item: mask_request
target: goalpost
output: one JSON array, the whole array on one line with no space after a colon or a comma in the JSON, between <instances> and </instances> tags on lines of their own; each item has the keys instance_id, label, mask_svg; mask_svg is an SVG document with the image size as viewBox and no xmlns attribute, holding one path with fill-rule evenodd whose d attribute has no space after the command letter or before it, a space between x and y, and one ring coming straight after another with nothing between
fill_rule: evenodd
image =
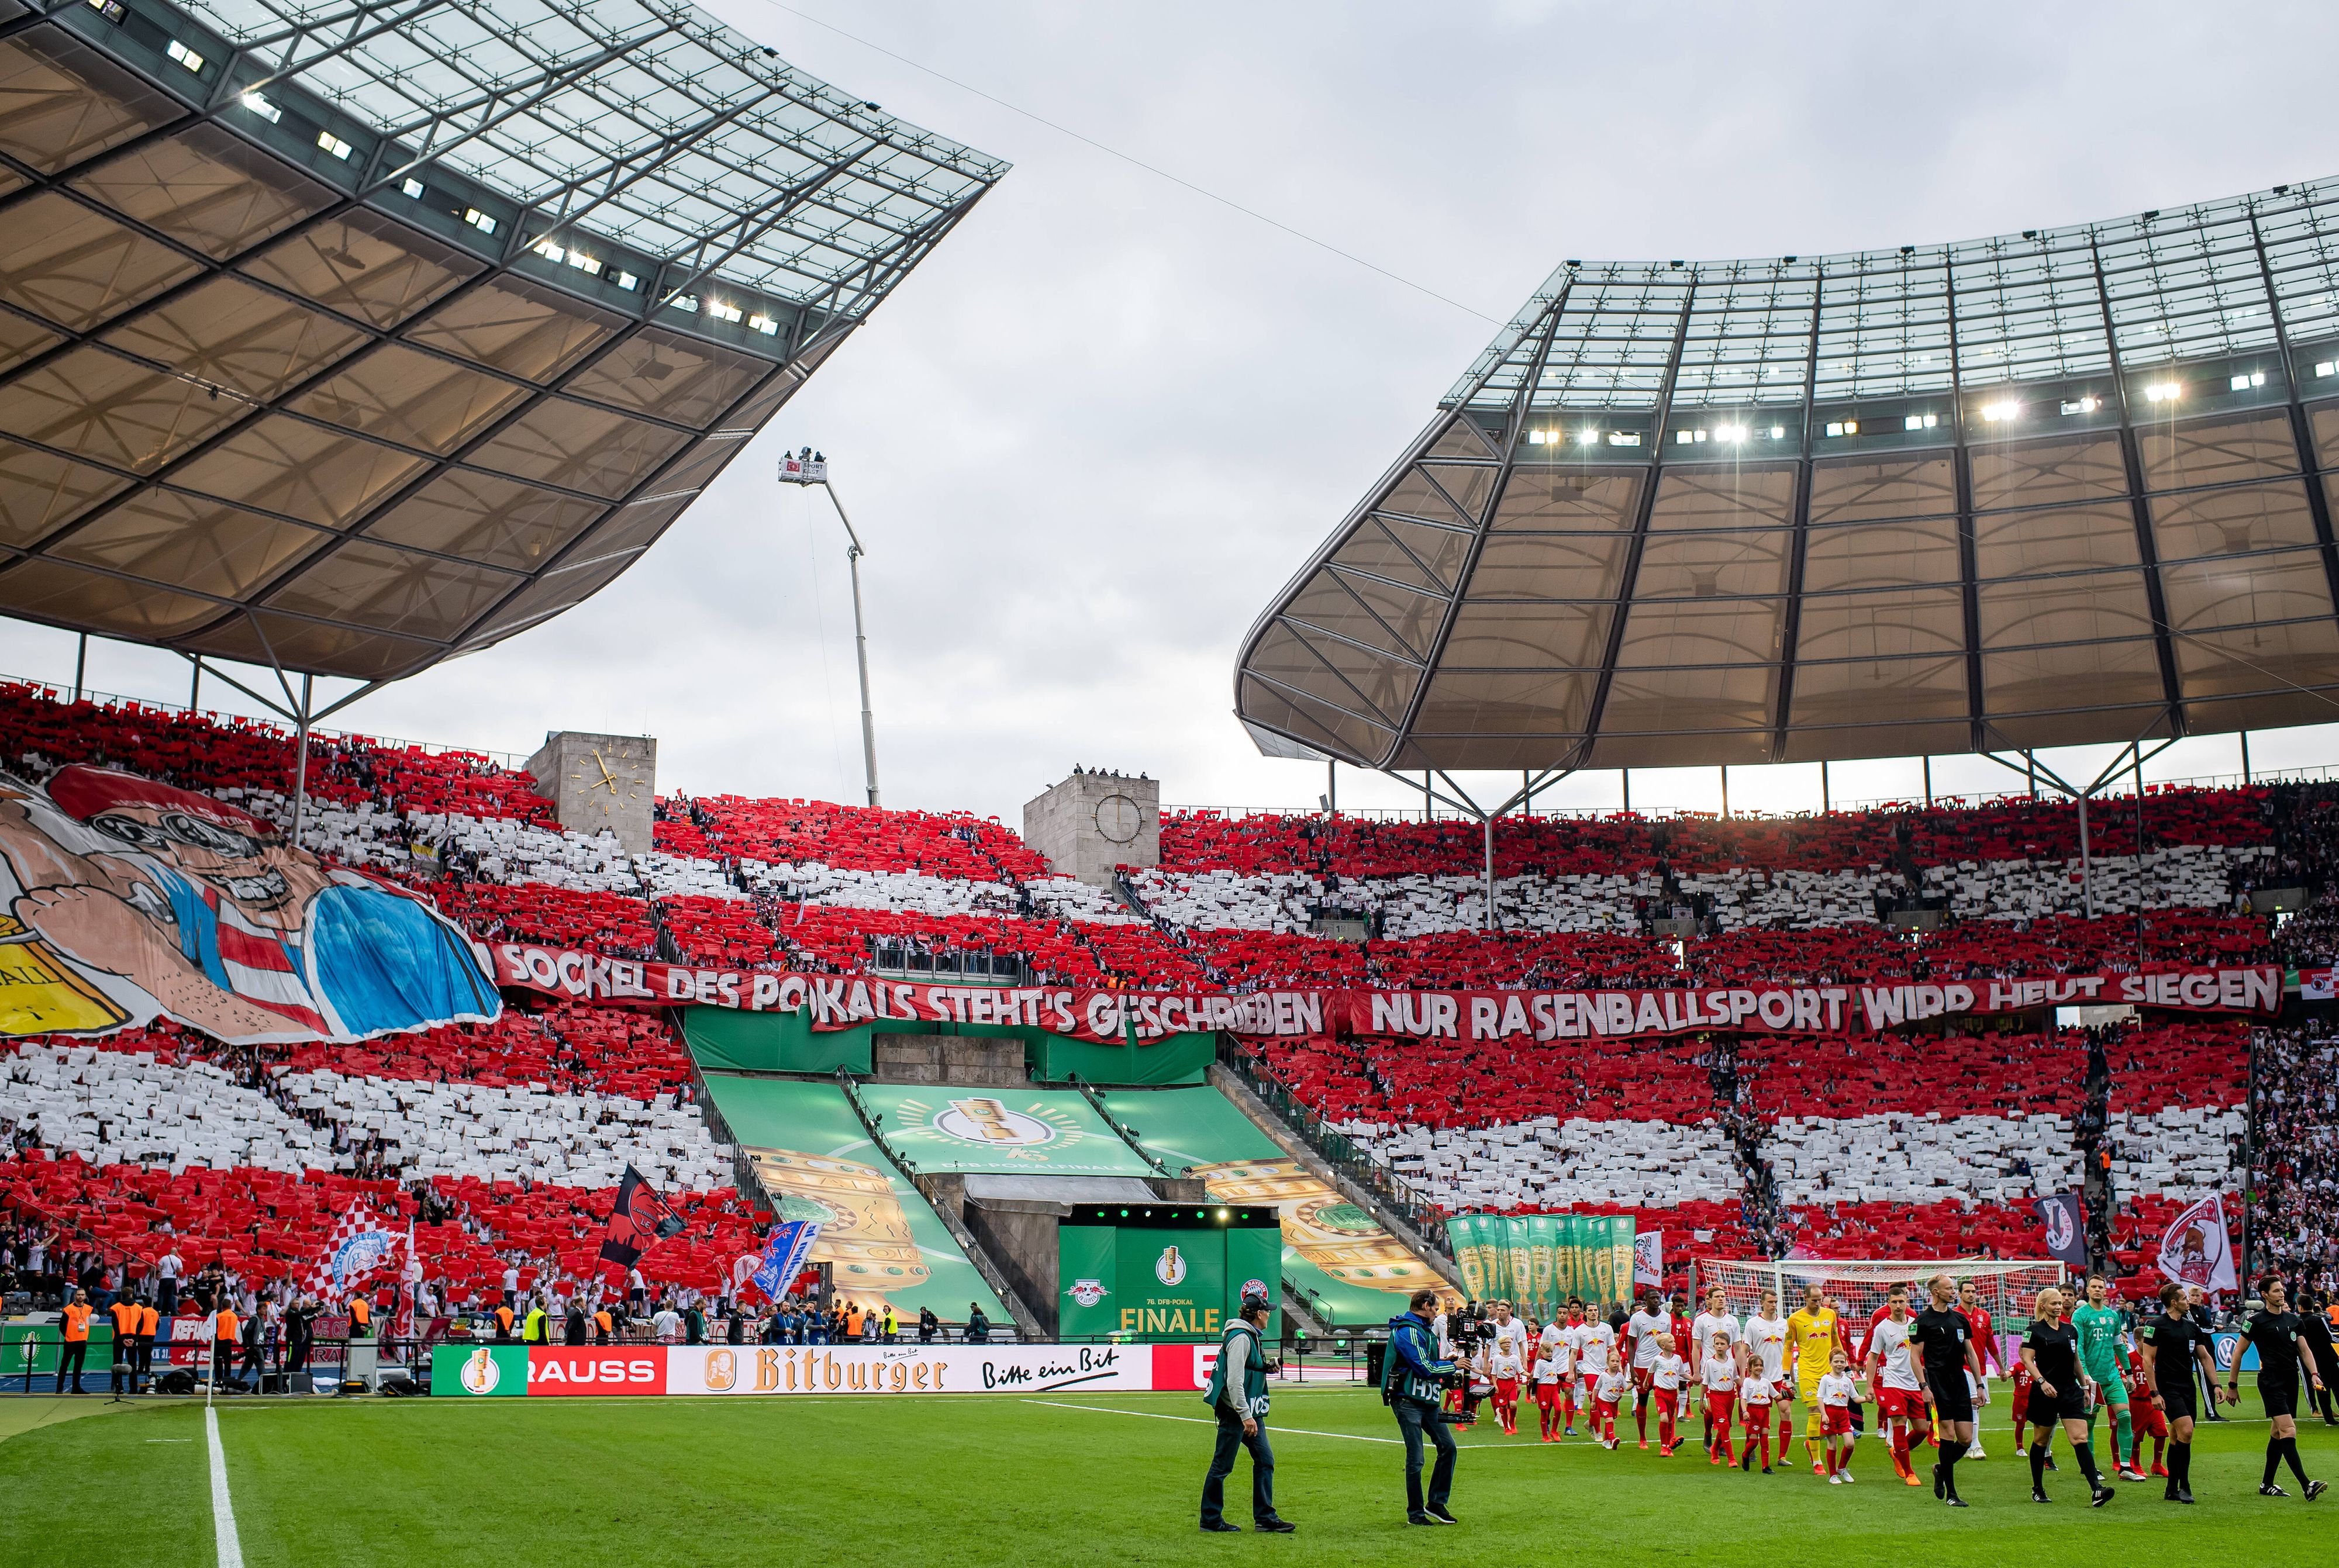
<instances>
[{"instance_id":1,"label":"goalpost","mask_svg":"<svg viewBox=\"0 0 2339 1568\"><path fill-rule=\"evenodd\" d=\"M2026 1331L2040 1289L2067 1283L2067 1267L2058 1260L1792 1258L1742 1261L1699 1259L1693 1265L1697 1298L1717 1283L1724 1289L1728 1310L1742 1321L1758 1312L1762 1293L1777 1291L1781 1318L1801 1307L1807 1286L1816 1282L1836 1305L1851 1344L1859 1344L1870 1317L1884 1306L1893 1285L1912 1285L1910 1312L1922 1311L1929 1303L1925 1282L1944 1272L1960 1284L1972 1280L1999 1335Z\"/></svg>"}]
</instances>

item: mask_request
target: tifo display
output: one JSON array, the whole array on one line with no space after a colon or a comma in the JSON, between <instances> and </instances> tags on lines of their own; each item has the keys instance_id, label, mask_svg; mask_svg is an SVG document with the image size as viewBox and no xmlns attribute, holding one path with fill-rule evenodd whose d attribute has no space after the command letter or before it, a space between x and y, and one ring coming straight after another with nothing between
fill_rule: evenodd
<instances>
[{"instance_id":1,"label":"tifo display","mask_svg":"<svg viewBox=\"0 0 2339 1568\"><path fill-rule=\"evenodd\" d=\"M646 854L558 830L527 781L479 757L311 736L303 853L288 843L292 745L274 729L1 692L0 753L19 759L15 955L57 993L16 1018L0 1113L13 1141L0 1191L22 1234L10 1263L39 1296L218 1300L231 1277L269 1327L306 1299L338 1333L359 1298L400 1338L545 1313L548 1339L578 1306L656 1338L657 1312L768 1302L749 1277L775 1220L816 1224L810 1261L864 1326L802 1324L839 1349L931 1314L943 1341L1015 1335L1020 1300L931 1191L934 1177L1199 1181L1212 1207L1272 1210L1281 1247L1204 1302L1102 1253L1056 1285L1065 1334L1210 1339L1252 1277L1327 1329L1378 1326L1414 1288L1454 1289L1424 1248L1453 1250L1464 1288L1554 1309L1564 1294L1624 1300L1627 1267L1545 1268L1539 1238L1614 1225L1667 1288L1719 1258L2043 1254L2037 1198L2077 1192L2082 1247L2127 1297L2157 1286L2168 1228L2213 1195L2237 1223L2253 1040L2314 1039L2284 971L2339 958L2315 910L2276 930L2242 907L2261 886L2324 891L2334 793L2314 784L2155 794L2096 835L2097 874L2126 854L2137 908L2077 910L2070 813L2046 804L1902 808L1797 822L1523 819L1496 832L1505 929L1476 932L1467 845L1443 824L1171 815L1160 866L1129 876L1123 897L1051 876L995 824L918 813L668 796ZM697 1015L752 1015L760 1006L807 1038L1020 1039L1032 1066L1059 1030L1091 1054L1057 1089L893 1085L784 1065L776 1078L694 1054ZM1938 932L1894 934L1864 906L1783 905L1762 891L1884 853L1967 899ZM2293 1188L2320 1178L2286 1149L2262 1155L2257 1214L2302 1217L2254 1242L2314 1289L2328 1261ZM629 1168L679 1223L617 1270L597 1252ZM1332 897L1377 906L1384 935L1347 943L1306 934L1306 903ZM1219 1082L1151 1088L1150 1054L1193 1039L1216 1043ZM1673 883L1702 912L1685 940L1653 932ZM921 978L916 962L987 954L984 974ZM2131 1007L2094 1029L2057 1028L2055 1008ZM358 987L422 953L421 984ZM1999 903L2008 889L2053 886L2056 908ZM1469 1228L1525 1226L1524 1250Z\"/></svg>"}]
</instances>

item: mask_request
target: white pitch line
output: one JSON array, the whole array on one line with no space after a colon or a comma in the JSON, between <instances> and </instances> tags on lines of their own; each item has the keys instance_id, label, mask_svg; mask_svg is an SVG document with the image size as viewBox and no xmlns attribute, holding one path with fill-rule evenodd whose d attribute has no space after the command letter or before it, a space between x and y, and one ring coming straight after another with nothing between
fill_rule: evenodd
<instances>
[{"instance_id":1,"label":"white pitch line","mask_svg":"<svg viewBox=\"0 0 2339 1568\"><path fill-rule=\"evenodd\" d=\"M1090 1411L1179 1422L1216 1425L1216 1420L1152 1412L1140 1412L1116 1408L1080 1405L1051 1400L1027 1398L1021 1402L1061 1408ZM1272 1433L1297 1435L1379 1444L1397 1444L1401 1440L1359 1435L1332 1433L1285 1427L1269 1429Z\"/></svg>"},{"instance_id":2,"label":"white pitch line","mask_svg":"<svg viewBox=\"0 0 2339 1568\"><path fill-rule=\"evenodd\" d=\"M205 1416L217 1568L242 1568L243 1561L230 1495L226 1469L215 1408L206 1406Z\"/></svg>"},{"instance_id":3,"label":"white pitch line","mask_svg":"<svg viewBox=\"0 0 2339 1568\"><path fill-rule=\"evenodd\" d=\"M1095 1411L1102 1415L1144 1415L1147 1421L1185 1421L1195 1425L1219 1425L1216 1418L1204 1418L1200 1415L1168 1415L1160 1411L1123 1411L1108 1405L1069 1405L1062 1399L1024 1399L1024 1405L1051 1405L1061 1411ZM1342 1442L1381 1442L1405 1446L1402 1437L1366 1437L1363 1432L1316 1432L1308 1427L1267 1427L1271 1432L1290 1432L1296 1437L1337 1437ZM1532 1454L1537 1444L1510 1444L1506 1442L1466 1442L1454 1445L1459 1449L1517 1449L1522 1454Z\"/></svg>"}]
</instances>

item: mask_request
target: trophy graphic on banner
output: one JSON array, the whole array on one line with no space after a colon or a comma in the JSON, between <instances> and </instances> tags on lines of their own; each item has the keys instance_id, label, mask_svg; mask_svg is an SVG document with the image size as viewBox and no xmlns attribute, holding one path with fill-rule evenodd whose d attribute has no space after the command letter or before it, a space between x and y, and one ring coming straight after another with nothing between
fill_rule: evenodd
<instances>
[{"instance_id":1,"label":"trophy graphic on banner","mask_svg":"<svg viewBox=\"0 0 2339 1568\"><path fill-rule=\"evenodd\" d=\"M1193 1167L1190 1174L1203 1179L1213 1200L1232 1204L1271 1204L1278 1208L1284 1240L1331 1278L1364 1287L1397 1293L1443 1282L1369 1215L1291 1159L1218 1162Z\"/></svg>"},{"instance_id":2,"label":"trophy graphic on banner","mask_svg":"<svg viewBox=\"0 0 2339 1568\"><path fill-rule=\"evenodd\" d=\"M80 1032L110 1030L127 1022L130 1015L69 967L43 938L12 915L0 912L0 1037L49 1032Z\"/></svg>"},{"instance_id":3,"label":"trophy graphic on banner","mask_svg":"<svg viewBox=\"0 0 2339 1568\"><path fill-rule=\"evenodd\" d=\"M791 1150L752 1149L746 1152L780 1218L817 1220L822 1228L813 1249L813 1260L831 1263L833 1282L840 1293L856 1301L912 1290L926 1284L932 1276L916 1246L908 1218L883 1172L860 1162Z\"/></svg>"}]
</instances>

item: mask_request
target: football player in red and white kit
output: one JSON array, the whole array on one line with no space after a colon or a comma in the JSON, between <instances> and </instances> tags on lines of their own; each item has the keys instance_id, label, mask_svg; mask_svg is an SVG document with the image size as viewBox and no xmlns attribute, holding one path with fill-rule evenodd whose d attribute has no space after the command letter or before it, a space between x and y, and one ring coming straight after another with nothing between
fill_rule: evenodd
<instances>
[{"instance_id":1,"label":"football player in red and white kit","mask_svg":"<svg viewBox=\"0 0 2339 1568\"><path fill-rule=\"evenodd\" d=\"M1647 1290L1639 1307L1628 1319L1623 1345L1631 1367L1633 1386L1639 1396L1634 1412L1641 1449L1646 1450L1649 1396L1653 1385L1653 1368L1661 1352L1658 1342L1661 1336L1670 1336L1672 1320L1655 1289Z\"/></svg>"},{"instance_id":2,"label":"football player in red and white kit","mask_svg":"<svg viewBox=\"0 0 2339 1568\"><path fill-rule=\"evenodd\" d=\"M1493 1304L1491 1331L1487 1344L1489 1370L1494 1383L1493 1396L1504 1432L1515 1435L1517 1405L1527 1351L1525 1326L1512 1316L1511 1303L1499 1299Z\"/></svg>"},{"instance_id":3,"label":"football player in red and white kit","mask_svg":"<svg viewBox=\"0 0 2339 1568\"><path fill-rule=\"evenodd\" d=\"M1658 1409L1660 1426L1660 1457L1668 1458L1673 1454L1680 1405L1685 1385L1695 1376L1686 1359L1676 1352L1674 1337L1668 1332L1656 1336L1660 1353L1651 1367L1651 1401Z\"/></svg>"},{"instance_id":4,"label":"football player in red and white kit","mask_svg":"<svg viewBox=\"0 0 2339 1568\"><path fill-rule=\"evenodd\" d=\"M1725 1293L1719 1285L1707 1291L1703 1309L1693 1320L1686 1344L1696 1348L1697 1354L1702 1355L1717 1334L1722 1335L1733 1356L1742 1330L1739 1318L1727 1310ZM1718 1427L1710 1407L1704 1418L1703 1442L1710 1455L1715 1450L1718 1430L1721 1440L1726 1442L1731 1424L1725 1418Z\"/></svg>"},{"instance_id":5,"label":"football player in red and white kit","mask_svg":"<svg viewBox=\"0 0 2339 1568\"><path fill-rule=\"evenodd\" d=\"M1716 1330L1707 1341L1697 1380L1704 1391L1703 1408L1710 1464L1727 1465L1735 1463L1732 1434L1737 1394L1742 1376L1737 1350L1731 1335Z\"/></svg>"},{"instance_id":6,"label":"football player in red and white kit","mask_svg":"<svg viewBox=\"0 0 2339 1568\"><path fill-rule=\"evenodd\" d=\"M1774 1408L1777 1412L1779 1453L1783 1458L1792 1435L1791 1387L1788 1373L1788 1323L1781 1309L1780 1295L1773 1289L1761 1292L1757 1311L1746 1320L1738 1337L1745 1376L1759 1376L1769 1386L1769 1397L1761 1405L1766 1415ZM1740 1405L1742 1413L1751 1411L1752 1405L1742 1380ZM1752 1414L1742 1414L1742 1419L1752 1421Z\"/></svg>"},{"instance_id":7,"label":"football player in red and white kit","mask_svg":"<svg viewBox=\"0 0 2339 1568\"><path fill-rule=\"evenodd\" d=\"M1577 1386L1582 1397L1588 1403L1591 1396L1591 1380L1598 1376L1601 1369L1613 1366L1622 1372L1623 1359L1618 1350L1615 1330L1606 1320L1587 1309L1578 1337Z\"/></svg>"},{"instance_id":8,"label":"football player in red and white kit","mask_svg":"<svg viewBox=\"0 0 2339 1568\"><path fill-rule=\"evenodd\" d=\"M1969 1278L1960 1285L1959 1308L1969 1321L1972 1342L1982 1357L1983 1375L1972 1391L1977 1408L1974 1440L1961 1458L1977 1461L1987 1458L1982 1447L1979 1407L1989 1402L1989 1371L1994 1365L2001 1376L2008 1370L1995 1337L1992 1315L1982 1303L1977 1283Z\"/></svg>"},{"instance_id":9,"label":"football player in red and white kit","mask_svg":"<svg viewBox=\"0 0 2339 1568\"><path fill-rule=\"evenodd\" d=\"M1868 1336L1865 1366L1878 1405L1880 1425L1890 1422L1893 1470L1910 1486L1921 1485L1910 1459L1911 1425L1920 1406L1915 1401L1923 1385L1910 1353L1908 1287L1901 1285L1891 1287L1883 1317L1875 1322Z\"/></svg>"},{"instance_id":10,"label":"football player in red and white kit","mask_svg":"<svg viewBox=\"0 0 2339 1568\"><path fill-rule=\"evenodd\" d=\"M1596 1374L1586 1368L1578 1375L1591 1377L1591 1431L1606 1449L1616 1449L1615 1421L1618 1405L1631 1392L1632 1381L1619 1356L1603 1348L1592 1352L1603 1357Z\"/></svg>"},{"instance_id":11,"label":"football player in red and white kit","mask_svg":"<svg viewBox=\"0 0 2339 1568\"><path fill-rule=\"evenodd\" d=\"M2033 1378L2028 1366L2018 1361L2009 1369L2010 1386L2009 1411L2015 1453L2021 1455L2026 1451L2023 1440L2028 1419L2028 1397ZM2053 1420L2040 1424L2042 1435L2050 1443L2056 1428ZM2048 1466L2054 1467L2050 1458Z\"/></svg>"},{"instance_id":12,"label":"football player in red and white kit","mask_svg":"<svg viewBox=\"0 0 2339 1568\"><path fill-rule=\"evenodd\" d=\"M1743 1453L1739 1462L1741 1469L1752 1469L1759 1452L1763 1474L1772 1474L1772 1415L1774 1403L1782 1405L1778 1386L1764 1375L1759 1354L1747 1356L1739 1385L1739 1401L1745 1436ZM1778 1439L1781 1459L1785 1455L1791 1428L1783 1424L1779 1428Z\"/></svg>"},{"instance_id":13,"label":"football player in red and white kit","mask_svg":"<svg viewBox=\"0 0 2339 1568\"><path fill-rule=\"evenodd\" d=\"M1545 1440L1555 1441L1563 1428L1572 1435L1574 1411L1574 1374L1580 1336L1575 1331L1582 1326L1581 1303L1570 1303L1568 1322L1555 1321L1545 1326L1538 1339L1538 1356L1548 1358L1552 1365L1551 1401L1555 1416ZM1538 1378L1538 1400L1543 1399L1543 1386Z\"/></svg>"},{"instance_id":14,"label":"football player in red and white kit","mask_svg":"<svg viewBox=\"0 0 2339 1568\"><path fill-rule=\"evenodd\" d=\"M1559 1442L1561 1403L1562 1358L1573 1355L1564 1337L1551 1336L1537 1340L1531 1373L1534 1396L1538 1408L1540 1440L1546 1443Z\"/></svg>"},{"instance_id":15,"label":"football player in red and white kit","mask_svg":"<svg viewBox=\"0 0 2339 1568\"><path fill-rule=\"evenodd\" d=\"M1850 1484L1854 1441L1850 1417L1850 1405L1857 1391L1847 1354L1840 1348L1831 1356L1831 1372L1820 1379L1817 1395L1821 1415L1821 1435L1830 1484Z\"/></svg>"},{"instance_id":16,"label":"football player in red and white kit","mask_svg":"<svg viewBox=\"0 0 2339 1568\"><path fill-rule=\"evenodd\" d=\"M2140 1357L2130 1357L2127 1380L2132 1415L2132 1452L2127 1457L2127 1469L2134 1474L2166 1479L2166 1451L2171 1432L2165 1410L2154 1408L2155 1389L2145 1374ZM2151 1437L2156 1457L2147 1473L2141 1462L2142 1445L2147 1436Z\"/></svg>"}]
</instances>

